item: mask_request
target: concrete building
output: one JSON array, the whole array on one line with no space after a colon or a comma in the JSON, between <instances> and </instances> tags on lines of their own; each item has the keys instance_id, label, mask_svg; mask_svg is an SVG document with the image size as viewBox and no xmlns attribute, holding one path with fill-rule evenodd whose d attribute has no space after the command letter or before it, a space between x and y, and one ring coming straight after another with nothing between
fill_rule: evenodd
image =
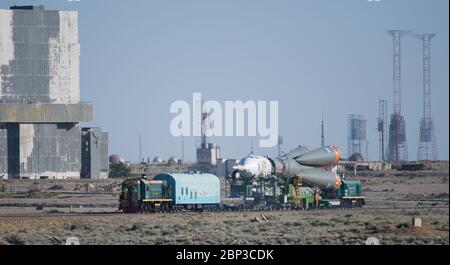
<instances>
[{"instance_id":1,"label":"concrete building","mask_svg":"<svg viewBox=\"0 0 450 265\"><path fill-rule=\"evenodd\" d=\"M217 161L220 157L220 148L218 145L211 143L202 143L200 148L197 149L197 163L201 164L202 165L215 166L217 162Z\"/></svg>"},{"instance_id":2,"label":"concrete building","mask_svg":"<svg viewBox=\"0 0 450 265\"><path fill-rule=\"evenodd\" d=\"M81 165L81 178L100 179L108 178L109 167L108 146L108 141L109 133L103 131L99 128L82 128L81 153L82 162Z\"/></svg>"},{"instance_id":3,"label":"concrete building","mask_svg":"<svg viewBox=\"0 0 450 265\"><path fill-rule=\"evenodd\" d=\"M43 6L13 6L8 10L0 9L0 178L28 178L32 179L47 178L79 178L81 169L81 139L80 122L92 121L92 104L80 102L79 71L80 45L78 41L78 33L77 12L67 11L45 10Z\"/></svg>"},{"instance_id":4,"label":"concrete building","mask_svg":"<svg viewBox=\"0 0 450 265\"><path fill-rule=\"evenodd\" d=\"M218 158L217 161L216 165L212 167L209 169L209 173L215 174L216 176L223 177L231 177L232 172L234 171L233 166L237 165L239 164L239 160L233 159L228 159Z\"/></svg>"}]
</instances>

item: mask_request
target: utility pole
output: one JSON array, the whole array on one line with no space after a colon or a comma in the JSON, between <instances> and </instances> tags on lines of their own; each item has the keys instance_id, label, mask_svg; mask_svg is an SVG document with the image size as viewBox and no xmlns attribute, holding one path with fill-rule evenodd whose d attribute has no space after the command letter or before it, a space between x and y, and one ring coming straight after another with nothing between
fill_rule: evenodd
<instances>
[{"instance_id":1,"label":"utility pole","mask_svg":"<svg viewBox=\"0 0 450 265\"><path fill-rule=\"evenodd\" d=\"M181 135L181 159L183 163L184 161L184 135Z\"/></svg>"},{"instance_id":2,"label":"utility pole","mask_svg":"<svg viewBox=\"0 0 450 265\"><path fill-rule=\"evenodd\" d=\"M139 156L138 154L139 158L139 163L143 162L142 161L142 137L139 133L138 139L139 137L138 142L139 140Z\"/></svg>"},{"instance_id":3,"label":"utility pole","mask_svg":"<svg viewBox=\"0 0 450 265\"><path fill-rule=\"evenodd\" d=\"M321 129L321 147L324 147L325 146L324 139L324 127L323 112L322 114Z\"/></svg>"}]
</instances>

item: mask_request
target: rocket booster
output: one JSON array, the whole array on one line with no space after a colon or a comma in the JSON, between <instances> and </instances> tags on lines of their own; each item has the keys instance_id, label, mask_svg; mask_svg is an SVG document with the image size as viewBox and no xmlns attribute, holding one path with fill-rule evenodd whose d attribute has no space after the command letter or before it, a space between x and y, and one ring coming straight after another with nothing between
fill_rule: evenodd
<instances>
[{"instance_id":1,"label":"rocket booster","mask_svg":"<svg viewBox=\"0 0 450 265\"><path fill-rule=\"evenodd\" d=\"M258 178L273 175L280 178L295 177L301 177L304 183L326 190L337 188L341 185L341 178L336 174L334 169L336 164L341 159L341 153L338 147L332 146L327 146L312 150L308 147L304 146L300 146L284 155L276 158L270 158L262 156L250 155L240 161L239 165L234 167L236 175L246 178Z\"/></svg>"},{"instance_id":2,"label":"rocket booster","mask_svg":"<svg viewBox=\"0 0 450 265\"><path fill-rule=\"evenodd\" d=\"M328 146L319 148L299 156L294 159L302 165L309 166L314 166L335 165L340 160L341 156L341 151L337 147L333 146Z\"/></svg>"}]
</instances>

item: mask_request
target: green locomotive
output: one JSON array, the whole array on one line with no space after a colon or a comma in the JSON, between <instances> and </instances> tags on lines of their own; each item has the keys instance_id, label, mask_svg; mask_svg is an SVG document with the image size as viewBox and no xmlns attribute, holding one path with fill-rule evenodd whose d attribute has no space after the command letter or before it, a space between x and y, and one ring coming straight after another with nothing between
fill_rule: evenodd
<instances>
[{"instance_id":1,"label":"green locomotive","mask_svg":"<svg viewBox=\"0 0 450 265\"><path fill-rule=\"evenodd\" d=\"M172 201L168 194L167 183L160 180L147 180L145 177L140 179L128 179L123 182L119 202L119 209L126 213L133 212L149 212L159 210L164 210L168 209Z\"/></svg>"}]
</instances>

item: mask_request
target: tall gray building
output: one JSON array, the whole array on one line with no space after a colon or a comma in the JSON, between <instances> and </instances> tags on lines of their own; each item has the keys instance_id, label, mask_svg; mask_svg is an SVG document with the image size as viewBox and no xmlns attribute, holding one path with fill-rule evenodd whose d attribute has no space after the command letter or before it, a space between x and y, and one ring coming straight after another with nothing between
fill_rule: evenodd
<instances>
[{"instance_id":1,"label":"tall gray building","mask_svg":"<svg viewBox=\"0 0 450 265\"><path fill-rule=\"evenodd\" d=\"M81 154L82 160L81 178L99 179L103 179L108 177L109 168L108 145L108 139L109 135L108 132L103 131L99 128L85 127L87 128L82 128L82 139L81 141L82 145L81 149L82 155Z\"/></svg>"},{"instance_id":2,"label":"tall gray building","mask_svg":"<svg viewBox=\"0 0 450 265\"><path fill-rule=\"evenodd\" d=\"M0 178L79 178L81 169L81 139L80 122L92 121L92 105L80 102L79 69L80 45L78 41L78 33L77 12L45 10L43 6L13 6L8 10L0 9Z\"/></svg>"}]
</instances>

